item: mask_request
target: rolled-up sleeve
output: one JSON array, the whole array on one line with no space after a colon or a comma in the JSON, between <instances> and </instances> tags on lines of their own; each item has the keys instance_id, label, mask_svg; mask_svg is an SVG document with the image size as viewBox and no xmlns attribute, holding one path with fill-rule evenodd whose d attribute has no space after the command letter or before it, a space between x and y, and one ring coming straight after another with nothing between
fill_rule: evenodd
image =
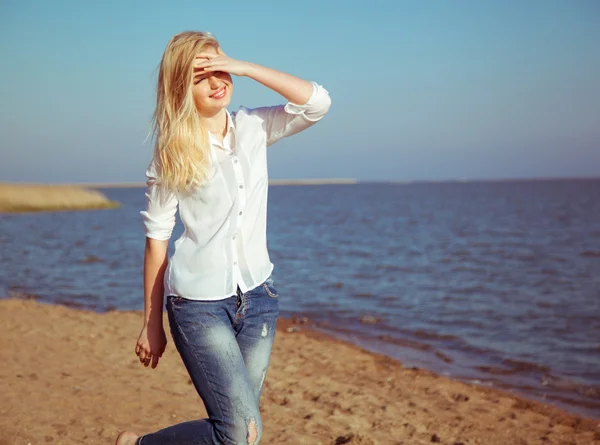
<instances>
[{"instance_id":1,"label":"rolled-up sleeve","mask_svg":"<svg viewBox=\"0 0 600 445\"><path fill-rule=\"evenodd\" d=\"M281 139L295 134L313 125L324 117L331 105L331 100L328 91L322 86L312 81L313 90L312 94L306 104L296 104L289 102L284 105L257 108L250 111L250 113L258 116L263 120L266 133L267 147Z\"/></svg>"},{"instance_id":2,"label":"rolled-up sleeve","mask_svg":"<svg viewBox=\"0 0 600 445\"><path fill-rule=\"evenodd\" d=\"M146 209L140 212L144 227L146 237L161 240L169 240L176 222L176 215L178 204L178 199L176 193L168 191L161 185L157 173L156 163L153 158L146 172L147 186L145 195L146 199Z\"/></svg>"}]
</instances>

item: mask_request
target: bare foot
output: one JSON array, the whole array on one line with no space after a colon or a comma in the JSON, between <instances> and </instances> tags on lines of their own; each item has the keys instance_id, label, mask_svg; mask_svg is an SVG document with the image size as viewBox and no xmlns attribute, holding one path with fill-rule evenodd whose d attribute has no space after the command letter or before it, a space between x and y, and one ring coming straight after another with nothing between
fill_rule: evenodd
<instances>
[{"instance_id":1,"label":"bare foot","mask_svg":"<svg viewBox=\"0 0 600 445\"><path fill-rule=\"evenodd\" d=\"M132 432L128 431L123 431L118 435L116 440L115 445L136 445L136 441L139 436L136 434Z\"/></svg>"}]
</instances>

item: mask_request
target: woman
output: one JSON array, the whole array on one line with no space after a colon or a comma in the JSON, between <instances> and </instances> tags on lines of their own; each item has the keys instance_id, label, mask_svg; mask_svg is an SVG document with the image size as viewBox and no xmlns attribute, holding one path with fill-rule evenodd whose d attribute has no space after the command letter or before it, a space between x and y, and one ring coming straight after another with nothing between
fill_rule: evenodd
<instances>
[{"instance_id":1,"label":"woman","mask_svg":"<svg viewBox=\"0 0 600 445\"><path fill-rule=\"evenodd\" d=\"M269 363L279 309L278 295L271 276L273 268L267 251L266 224L268 179L266 148L281 139L299 132L319 121L327 113L331 102L327 91L319 85L266 67L229 58L211 33L183 32L171 38L164 52L159 71L154 127L157 137L154 155L147 171L146 210L141 212L145 228L144 287L145 301L144 324L135 349L141 363L155 369L166 346L162 312L163 296L167 295L166 305L172 337L195 387L205 405L209 418L180 423L141 437L127 430L117 437L116 445L258 444L262 434L259 402ZM285 105L252 109L242 107L233 114L226 110L233 90L232 75L250 77L280 94L289 102ZM167 249L178 207L185 230L175 243L175 251L169 261Z\"/></svg>"}]
</instances>

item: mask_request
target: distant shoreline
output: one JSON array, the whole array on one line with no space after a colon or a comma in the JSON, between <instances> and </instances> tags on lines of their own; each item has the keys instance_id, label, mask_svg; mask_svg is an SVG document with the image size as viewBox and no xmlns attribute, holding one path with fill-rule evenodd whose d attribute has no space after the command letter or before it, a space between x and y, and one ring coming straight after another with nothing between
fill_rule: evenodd
<instances>
[{"instance_id":1,"label":"distant shoreline","mask_svg":"<svg viewBox=\"0 0 600 445\"><path fill-rule=\"evenodd\" d=\"M0 183L0 213L18 213L52 211L90 210L118 208L120 204L107 198L99 191L79 186L11 183Z\"/></svg>"},{"instance_id":2,"label":"distant shoreline","mask_svg":"<svg viewBox=\"0 0 600 445\"><path fill-rule=\"evenodd\" d=\"M330 179L273 179L269 181L269 185L315 185L338 184L354 184L358 183L358 180L351 178L334 178ZM146 187L146 182L125 182L123 183L74 183L64 184L73 187L94 188L141 188Z\"/></svg>"},{"instance_id":3,"label":"distant shoreline","mask_svg":"<svg viewBox=\"0 0 600 445\"><path fill-rule=\"evenodd\" d=\"M273 186L288 185L318 185L341 184L389 184L400 185L423 184L433 184L476 183L508 183L531 182L553 182L576 181L599 181L600 177L551 177L529 178L493 178L489 179L465 178L443 179L436 180L430 179L398 180L361 180L353 178L339 178L321 179L317 178L299 179L271 179L268 184ZM90 189L113 188L142 188L146 187L146 182L98 183L46 183L48 184L25 182L21 183L17 182L4 183L0 182L0 185L5 184L9 184L15 186L27 186L31 185L42 186L52 186L84 188Z\"/></svg>"}]
</instances>

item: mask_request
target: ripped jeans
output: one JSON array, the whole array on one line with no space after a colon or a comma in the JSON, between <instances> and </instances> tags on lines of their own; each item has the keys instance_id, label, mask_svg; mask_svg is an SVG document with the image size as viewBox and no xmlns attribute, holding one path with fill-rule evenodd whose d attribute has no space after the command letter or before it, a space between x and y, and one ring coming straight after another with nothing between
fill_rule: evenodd
<instances>
[{"instance_id":1,"label":"ripped jeans","mask_svg":"<svg viewBox=\"0 0 600 445\"><path fill-rule=\"evenodd\" d=\"M275 334L276 321L279 314L279 299L270 277L264 283L245 293L238 290L237 295L218 301L195 301L176 296L168 296L166 304L173 340L197 391L205 405L209 418L183 422L140 437L136 445L257 445L262 435L262 424L259 409L259 402L269 363Z\"/></svg>"}]
</instances>

